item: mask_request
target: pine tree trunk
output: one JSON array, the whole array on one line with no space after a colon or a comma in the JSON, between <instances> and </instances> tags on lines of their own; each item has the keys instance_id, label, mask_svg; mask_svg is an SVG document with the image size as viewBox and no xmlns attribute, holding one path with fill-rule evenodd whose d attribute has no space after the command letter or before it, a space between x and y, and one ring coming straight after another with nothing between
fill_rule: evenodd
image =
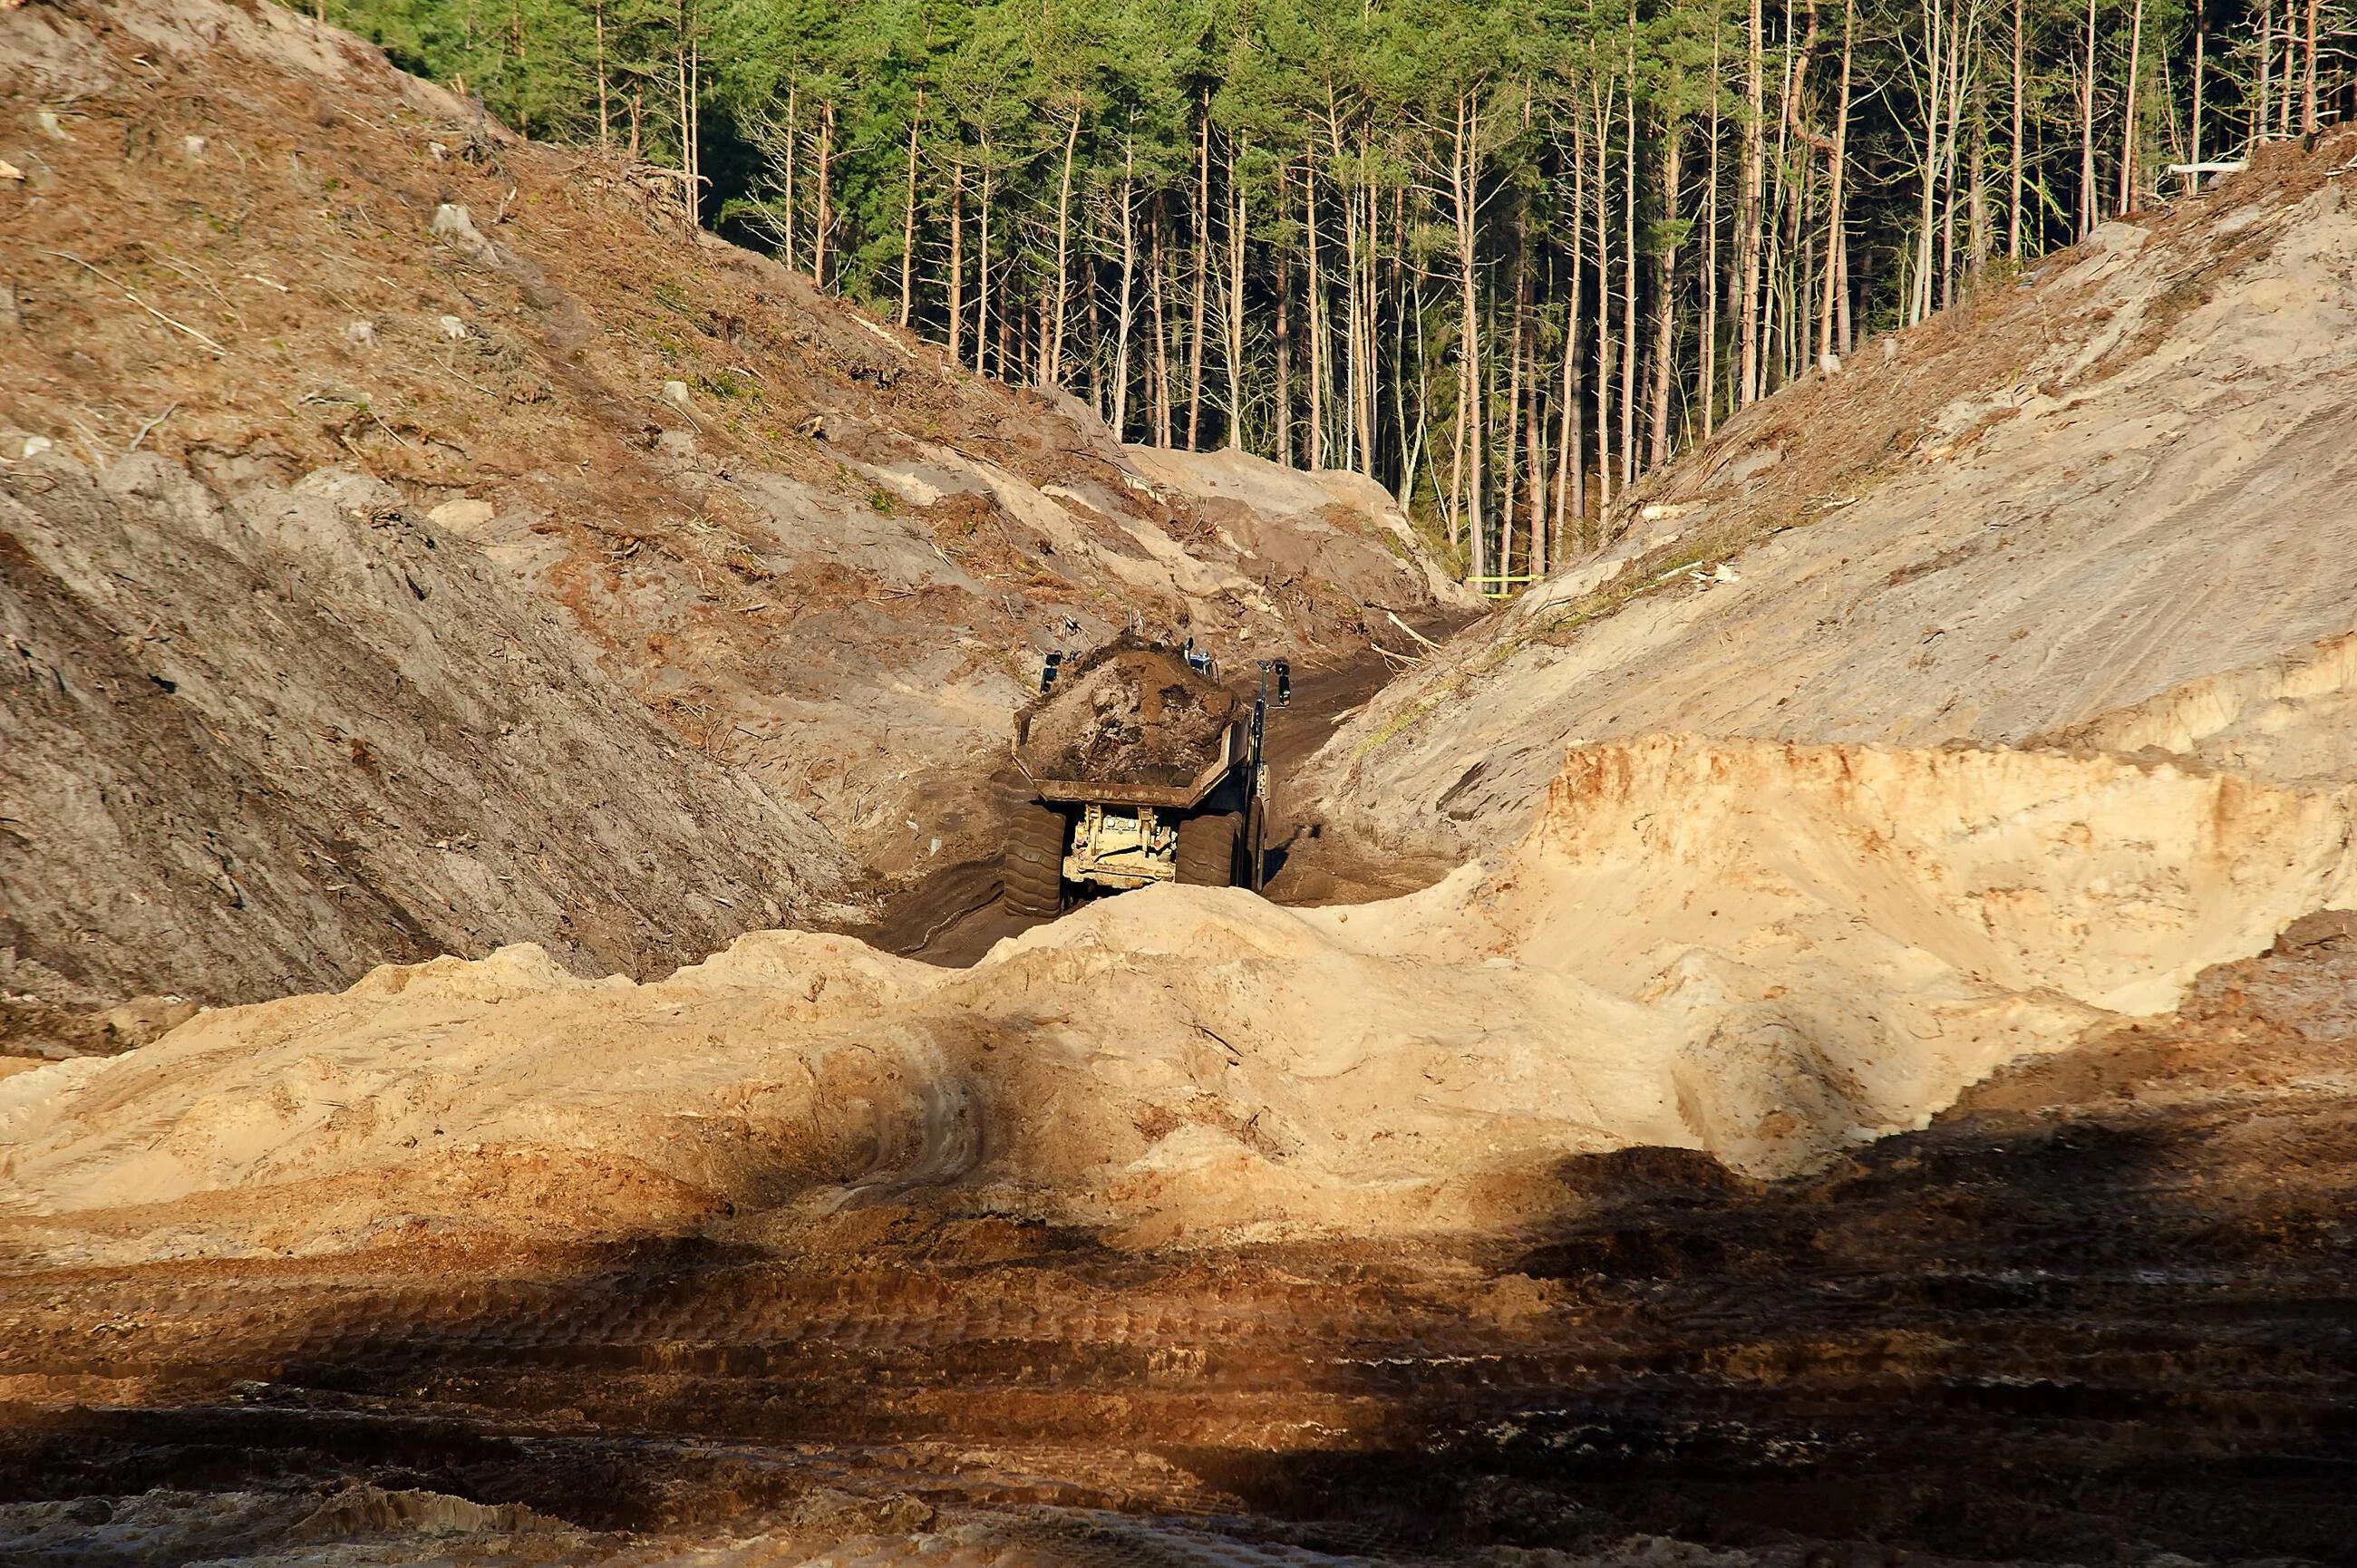
<instances>
[{"instance_id":1,"label":"pine tree trunk","mask_svg":"<svg viewBox=\"0 0 2357 1568\"><path fill-rule=\"evenodd\" d=\"M1208 101L1202 105L1198 195L1193 212L1194 285L1189 359L1188 450L1200 450L1202 376L1204 365L1204 338L1208 299L1210 141Z\"/></svg>"},{"instance_id":2,"label":"pine tree trunk","mask_svg":"<svg viewBox=\"0 0 2357 1568\"><path fill-rule=\"evenodd\" d=\"M1173 435L1171 370L1166 311L1166 250L1162 239L1166 220L1164 205L1157 197L1150 235L1151 248L1149 280L1155 338L1155 444L1163 450L1171 447Z\"/></svg>"},{"instance_id":3,"label":"pine tree trunk","mask_svg":"<svg viewBox=\"0 0 2357 1568\"><path fill-rule=\"evenodd\" d=\"M2093 230L2099 209L2093 137L2093 100L2096 82L2096 2L2089 0L2085 35L2085 53L2081 79L2081 186L2079 200L2079 239L2084 239Z\"/></svg>"},{"instance_id":4,"label":"pine tree trunk","mask_svg":"<svg viewBox=\"0 0 2357 1568\"><path fill-rule=\"evenodd\" d=\"M1344 220L1346 278L1343 385L1346 416L1343 423L1343 467L1364 472L1369 466L1364 449L1364 344L1362 339L1361 273L1359 235L1359 192L1354 187L1343 187L1340 204ZM1328 134L1337 169L1346 166L1348 159L1330 85L1328 90Z\"/></svg>"},{"instance_id":5,"label":"pine tree trunk","mask_svg":"<svg viewBox=\"0 0 2357 1568\"><path fill-rule=\"evenodd\" d=\"M1135 242L1134 204L1135 155L1134 143L1125 144L1124 177L1120 190L1122 253L1112 425L1117 440L1127 441L1127 414L1130 385L1129 357L1135 325Z\"/></svg>"},{"instance_id":6,"label":"pine tree trunk","mask_svg":"<svg viewBox=\"0 0 2357 1568\"><path fill-rule=\"evenodd\" d=\"M790 82L785 154L781 262L790 272L795 269L796 227L798 210L796 180L799 164L798 83ZM632 157L636 157L638 138L637 121L634 113L632 134Z\"/></svg>"},{"instance_id":7,"label":"pine tree trunk","mask_svg":"<svg viewBox=\"0 0 2357 1568\"><path fill-rule=\"evenodd\" d=\"M610 130L608 76L605 48L604 0L593 0L594 48L597 105L599 147L602 154L610 148Z\"/></svg>"},{"instance_id":8,"label":"pine tree trunk","mask_svg":"<svg viewBox=\"0 0 2357 1568\"><path fill-rule=\"evenodd\" d=\"M1353 380L1354 470L1372 478L1375 472L1374 420L1377 366L1374 330L1374 285L1375 212L1373 186L1362 175L1350 206L1354 219L1348 230L1352 283L1351 365ZM1362 142L1358 167L1366 169L1368 150Z\"/></svg>"},{"instance_id":9,"label":"pine tree trunk","mask_svg":"<svg viewBox=\"0 0 2357 1568\"><path fill-rule=\"evenodd\" d=\"M2294 0L2285 0L2281 29L2282 46L2282 75L2276 96L2278 108L2278 139L2288 139L2292 134L2294 83L2298 50L2294 18Z\"/></svg>"},{"instance_id":10,"label":"pine tree trunk","mask_svg":"<svg viewBox=\"0 0 2357 1568\"><path fill-rule=\"evenodd\" d=\"M1931 313L1933 300L1934 244L1941 146L1940 131L1944 97L1945 26L1945 0L1931 0L1927 6L1927 91L1921 166L1921 186L1907 324L1920 323Z\"/></svg>"},{"instance_id":11,"label":"pine tree trunk","mask_svg":"<svg viewBox=\"0 0 2357 1568\"><path fill-rule=\"evenodd\" d=\"M2319 129L2319 0L2308 0L2306 14L2306 47L2304 103L2302 120L2303 134L2313 137Z\"/></svg>"},{"instance_id":12,"label":"pine tree trunk","mask_svg":"<svg viewBox=\"0 0 2357 1568\"><path fill-rule=\"evenodd\" d=\"M830 174L835 112L833 101L828 101L822 105L820 135L815 173L817 191L813 273L813 285L823 292L825 286L826 258L833 219Z\"/></svg>"},{"instance_id":13,"label":"pine tree trunk","mask_svg":"<svg viewBox=\"0 0 2357 1568\"><path fill-rule=\"evenodd\" d=\"M1531 359L1526 421L1527 525L1526 572L1534 584L1549 572L1547 510L1547 459L1543 403L1543 386L1538 343L1534 333L1530 347Z\"/></svg>"},{"instance_id":14,"label":"pine tree trunk","mask_svg":"<svg viewBox=\"0 0 2357 1568\"><path fill-rule=\"evenodd\" d=\"M1085 358L1091 407L1100 420L1107 418L1108 411L1103 396L1103 363L1102 325L1097 272L1092 258L1084 253L1082 258L1082 295L1087 331Z\"/></svg>"},{"instance_id":15,"label":"pine tree trunk","mask_svg":"<svg viewBox=\"0 0 2357 1568\"><path fill-rule=\"evenodd\" d=\"M2117 214L2125 218L2135 209L2137 169L2136 153L2141 65L2141 36L2145 0L2135 0L2132 8L2131 39L2123 120L2120 190Z\"/></svg>"},{"instance_id":16,"label":"pine tree trunk","mask_svg":"<svg viewBox=\"0 0 2357 1568\"><path fill-rule=\"evenodd\" d=\"M2287 139L2291 134L2291 70L2300 56L2300 41L2291 27L2291 0L2284 0L2284 25L2281 29L2284 39L2284 80L2275 91L2275 134L2277 139Z\"/></svg>"},{"instance_id":17,"label":"pine tree trunk","mask_svg":"<svg viewBox=\"0 0 2357 1568\"><path fill-rule=\"evenodd\" d=\"M1289 248L1280 242L1275 245L1275 461L1288 468L1294 466L1291 388L1290 301ZM1277 164L1277 213L1280 234L1286 219L1289 161Z\"/></svg>"},{"instance_id":18,"label":"pine tree trunk","mask_svg":"<svg viewBox=\"0 0 2357 1568\"><path fill-rule=\"evenodd\" d=\"M1634 483L1636 461L1635 401L1638 317L1638 262L1636 229L1638 115L1632 42L1631 59L1631 91L1626 103L1626 142L1623 176L1623 296L1621 317L1625 342L1620 383L1620 481L1624 489Z\"/></svg>"},{"instance_id":19,"label":"pine tree trunk","mask_svg":"<svg viewBox=\"0 0 2357 1568\"><path fill-rule=\"evenodd\" d=\"M1566 528L1573 522L1585 522L1586 489L1581 409L1584 389L1581 384L1580 358L1584 274L1585 151L1581 122L1575 115L1572 155L1573 186L1569 208L1573 224L1568 245L1569 295L1566 303L1566 320L1561 374L1560 417L1551 559L1560 563L1568 553Z\"/></svg>"},{"instance_id":20,"label":"pine tree trunk","mask_svg":"<svg viewBox=\"0 0 2357 1568\"><path fill-rule=\"evenodd\" d=\"M1229 394L1227 447L1235 450L1243 449L1243 365L1244 351L1244 271L1246 261L1247 209L1238 170L1245 150L1242 136L1231 145L1228 169L1230 198L1229 243L1230 289L1226 338L1227 379Z\"/></svg>"},{"instance_id":21,"label":"pine tree trunk","mask_svg":"<svg viewBox=\"0 0 2357 1568\"><path fill-rule=\"evenodd\" d=\"M1663 201L1665 222L1664 238L1656 255L1656 323L1651 394L1651 436L1646 467L1657 469L1669 460L1673 445L1671 394L1674 379L1675 341L1674 302L1676 244L1669 236L1676 232L1682 167L1684 120L1674 117L1663 132Z\"/></svg>"},{"instance_id":22,"label":"pine tree trunk","mask_svg":"<svg viewBox=\"0 0 2357 1568\"><path fill-rule=\"evenodd\" d=\"M1421 436L1410 429L1405 395L1405 369L1407 361L1408 309L1406 192L1404 186L1393 187L1392 241L1390 251L1390 296L1393 302L1393 349L1390 376L1394 420L1400 445L1398 467L1401 477L1400 494L1412 490L1411 456Z\"/></svg>"},{"instance_id":23,"label":"pine tree trunk","mask_svg":"<svg viewBox=\"0 0 2357 1568\"><path fill-rule=\"evenodd\" d=\"M978 242L977 321L974 366L977 374L987 374L986 358L991 338L991 243L990 230L993 174L989 139L986 134L981 140L981 177ZM1003 354L999 364L1002 377L1005 370Z\"/></svg>"},{"instance_id":24,"label":"pine tree trunk","mask_svg":"<svg viewBox=\"0 0 2357 1568\"><path fill-rule=\"evenodd\" d=\"M2024 199L2025 150L2024 145L2025 46L2026 0L2014 0L2012 50L2010 177L2007 252L2009 260L2018 263L2023 254L2022 205Z\"/></svg>"},{"instance_id":25,"label":"pine tree trunk","mask_svg":"<svg viewBox=\"0 0 2357 1568\"><path fill-rule=\"evenodd\" d=\"M1612 309L1614 295L1610 268L1610 232L1609 179L1609 144L1612 115L1613 86L1608 80L1596 99L1597 130L1594 200L1595 206L1598 293L1598 344L1595 393L1596 404L1596 458L1599 520L1609 513L1614 492L1610 407L1616 353Z\"/></svg>"},{"instance_id":26,"label":"pine tree trunk","mask_svg":"<svg viewBox=\"0 0 2357 1568\"><path fill-rule=\"evenodd\" d=\"M1071 178L1082 117L1081 110L1073 107L1065 143L1058 196L1057 226L1057 274L1052 295L1054 317L1051 329L1047 335L1048 349L1042 361L1041 383L1049 387L1060 386L1064 380L1065 366L1064 347L1069 304L1070 271L1070 216Z\"/></svg>"},{"instance_id":27,"label":"pine tree trunk","mask_svg":"<svg viewBox=\"0 0 2357 1568\"><path fill-rule=\"evenodd\" d=\"M1497 496L1501 488L1492 483L1492 465L1497 455L1491 428L1498 402L1500 355L1494 350L1498 336L1498 295L1493 269L1487 298L1483 301L1481 317L1482 353L1480 387L1475 404L1475 440L1469 458L1485 496ZM1492 542L1496 535L1484 526L1483 537L1492 575L1492 592L1503 586L1495 580L1502 575Z\"/></svg>"},{"instance_id":28,"label":"pine tree trunk","mask_svg":"<svg viewBox=\"0 0 2357 1568\"><path fill-rule=\"evenodd\" d=\"M692 0L675 0L676 53L675 60L676 115L681 140L680 168L683 199L692 223L700 223L701 178L698 152L699 132L698 119L699 75L695 15Z\"/></svg>"},{"instance_id":29,"label":"pine tree trunk","mask_svg":"<svg viewBox=\"0 0 2357 1568\"><path fill-rule=\"evenodd\" d=\"M1527 231L1524 212L1518 203L1514 218L1514 262L1508 334L1508 387L1505 403L1507 415L1500 469L1501 517L1499 570L1501 576L1512 575L1512 538L1519 509L1518 446L1522 434L1522 406L1525 339L1524 324L1528 305Z\"/></svg>"},{"instance_id":30,"label":"pine tree trunk","mask_svg":"<svg viewBox=\"0 0 2357 1568\"><path fill-rule=\"evenodd\" d=\"M1700 282L1701 328L1699 333L1697 378L1701 397L1701 440L1706 444L1715 433L1717 391L1720 163L1722 131L1719 98L1722 83L1717 28L1714 27L1705 230L1705 257Z\"/></svg>"},{"instance_id":31,"label":"pine tree trunk","mask_svg":"<svg viewBox=\"0 0 2357 1568\"><path fill-rule=\"evenodd\" d=\"M1460 390L1453 422L1449 490L1445 509L1448 520L1450 542L1453 549L1466 549L1466 533L1462 489L1465 448L1469 413L1462 388L1465 380L1461 361L1458 375ZM1472 575L1469 565L1468 579Z\"/></svg>"},{"instance_id":32,"label":"pine tree trunk","mask_svg":"<svg viewBox=\"0 0 2357 1568\"><path fill-rule=\"evenodd\" d=\"M1943 188L1940 306L1943 310L1953 306L1957 277L1955 231L1958 195L1957 183L1958 140L1962 124L1966 63L1971 46L1970 31L1957 31L1965 25L1961 17L1952 24L1949 51L1949 81L1946 109L1943 117L1945 129L1941 168Z\"/></svg>"},{"instance_id":33,"label":"pine tree trunk","mask_svg":"<svg viewBox=\"0 0 2357 1568\"><path fill-rule=\"evenodd\" d=\"M1976 291L1983 278L1985 263L1992 248L1987 199L1986 102L1976 87L1973 117L1973 138L1968 185L1967 274L1973 288Z\"/></svg>"},{"instance_id":34,"label":"pine tree trunk","mask_svg":"<svg viewBox=\"0 0 2357 1568\"><path fill-rule=\"evenodd\" d=\"M1830 371L1834 366L1834 336L1846 220L1846 149L1851 104L1851 88L1857 0L1846 0L1838 106L1830 162L1823 306L1820 316L1817 352L1821 371Z\"/></svg>"},{"instance_id":35,"label":"pine tree trunk","mask_svg":"<svg viewBox=\"0 0 2357 1568\"><path fill-rule=\"evenodd\" d=\"M1950 143L1943 157L1942 175L1943 192L1939 263L1939 284L1938 308L1944 310L1953 305L1956 274L1955 245L1956 185L1953 140L1953 126L1951 121Z\"/></svg>"},{"instance_id":36,"label":"pine tree trunk","mask_svg":"<svg viewBox=\"0 0 2357 1568\"><path fill-rule=\"evenodd\" d=\"M1451 168L1460 294L1460 408L1466 423L1458 459L1464 472L1464 510L1469 550L1469 575L1477 581L1489 574L1484 535L1480 458L1487 442L1486 422L1479 404L1481 394L1476 234L1478 106L1468 98L1459 97Z\"/></svg>"},{"instance_id":37,"label":"pine tree trunk","mask_svg":"<svg viewBox=\"0 0 2357 1568\"><path fill-rule=\"evenodd\" d=\"M683 199L692 215L697 210L694 140L691 106L690 59L691 51L688 0L675 0L676 54L675 59L676 118L681 138L680 168Z\"/></svg>"},{"instance_id":38,"label":"pine tree trunk","mask_svg":"<svg viewBox=\"0 0 2357 1568\"><path fill-rule=\"evenodd\" d=\"M1839 231L1838 277L1836 287L1836 300L1839 316L1838 329L1838 352L1847 358L1854 350L1851 296L1852 288L1850 258L1851 247L1846 225Z\"/></svg>"},{"instance_id":39,"label":"pine tree trunk","mask_svg":"<svg viewBox=\"0 0 2357 1568\"><path fill-rule=\"evenodd\" d=\"M907 160L907 200L905 206L899 324L904 330L909 328L912 315L913 302L919 134L922 113L923 94L920 88L911 119Z\"/></svg>"},{"instance_id":40,"label":"pine tree trunk","mask_svg":"<svg viewBox=\"0 0 2357 1568\"><path fill-rule=\"evenodd\" d=\"M1761 0L1750 0L1749 33L1748 106L1739 216L1741 253L1740 273L1742 295L1738 329L1739 336L1739 401L1746 407L1762 395L1760 348L1760 274L1764 221L1764 21Z\"/></svg>"},{"instance_id":41,"label":"pine tree trunk","mask_svg":"<svg viewBox=\"0 0 2357 1568\"><path fill-rule=\"evenodd\" d=\"M2204 106L2207 0L2195 0L2195 48L2191 90L2191 105L2190 124L2190 163L2199 165L2202 160L2202 124ZM2191 177L2194 188L2198 188L2201 176Z\"/></svg>"},{"instance_id":42,"label":"pine tree trunk","mask_svg":"<svg viewBox=\"0 0 2357 1568\"><path fill-rule=\"evenodd\" d=\"M1414 280L1415 274L1406 286L1401 328L1402 339L1401 357L1403 371L1394 382L1405 401L1405 330L1412 320L1415 334L1415 400L1413 416L1403 405L1401 414L1404 429L1409 433L1402 465L1403 476L1397 499L1404 512L1412 511L1416 479L1429 435L1429 377L1420 285Z\"/></svg>"},{"instance_id":43,"label":"pine tree trunk","mask_svg":"<svg viewBox=\"0 0 2357 1568\"><path fill-rule=\"evenodd\" d=\"M952 164L952 177L950 247L947 284L949 328L947 347L951 362L963 368L963 218L964 170L962 159Z\"/></svg>"},{"instance_id":44,"label":"pine tree trunk","mask_svg":"<svg viewBox=\"0 0 2357 1568\"><path fill-rule=\"evenodd\" d=\"M2256 71L2255 113L2251 138L2255 143L2266 139L2269 128L2269 98L2273 71L2273 23L2275 0L2260 0L2259 64Z\"/></svg>"},{"instance_id":45,"label":"pine tree trunk","mask_svg":"<svg viewBox=\"0 0 2357 1568\"><path fill-rule=\"evenodd\" d=\"M1325 426L1329 354L1327 340L1328 319L1319 247L1316 160L1314 154L1307 160L1305 177L1306 224L1305 231L1308 292L1306 305L1310 347L1310 367L1308 393L1309 468L1314 471L1327 468Z\"/></svg>"}]
</instances>

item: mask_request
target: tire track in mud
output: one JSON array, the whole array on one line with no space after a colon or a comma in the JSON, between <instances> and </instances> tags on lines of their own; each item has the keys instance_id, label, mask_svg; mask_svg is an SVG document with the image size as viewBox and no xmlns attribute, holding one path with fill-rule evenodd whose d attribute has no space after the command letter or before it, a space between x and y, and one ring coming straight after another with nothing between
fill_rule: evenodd
<instances>
[{"instance_id":1,"label":"tire track in mud","mask_svg":"<svg viewBox=\"0 0 2357 1568\"><path fill-rule=\"evenodd\" d=\"M2356 1390L2347 1326L2330 1317L2345 1273L2279 1273L2262 1301L2222 1284L2189 1322L2170 1284L2095 1275L2026 1299L2004 1268L1929 1280L1867 1278L1842 1289L1731 1291L1722 1277L1562 1288L1538 1310L1505 1322L1483 1283L1398 1274L1388 1283L1211 1277L1185 1267L1125 1290L1102 1288L1058 1265L943 1275L906 1268L834 1273L765 1260L643 1264L595 1278L380 1288L289 1282L261 1294L224 1283L140 1294L135 1278L14 1286L2 1296L0 1373L21 1400L35 1379L120 1382L186 1388L191 1403L134 1404L80 1423L83 1448L305 1454L367 1470L448 1448L435 1465L497 1478L529 1504L621 1525L565 1483L577 1469L622 1470L705 1497L660 1520L673 1524L791 1494L816 1473L949 1501L1192 1510L1406 1500L1429 1531L1485 1479L1612 1498L1639 1523L1699 1525L1682 1505L1703 1494L1740 1518L1841 1469L1985 1476L1990 1458L2100 1472L2184 1444L2236 1471L2263 1460L2283 1509L2324 1499L2282 1489L2285 1466L2350 1477ZM961 1460L976 1444L1030 1455L1018 1479ZM1175 1477L1106 1458L1134 1446L1178 1465ZM1857 1513L1856 1501L1817 1505L1826 1522ZM228 1383L238 1402L195 1402ZM2141 1509L2148 1487L2119 1482Z\"/></svg>"}]
</instances>

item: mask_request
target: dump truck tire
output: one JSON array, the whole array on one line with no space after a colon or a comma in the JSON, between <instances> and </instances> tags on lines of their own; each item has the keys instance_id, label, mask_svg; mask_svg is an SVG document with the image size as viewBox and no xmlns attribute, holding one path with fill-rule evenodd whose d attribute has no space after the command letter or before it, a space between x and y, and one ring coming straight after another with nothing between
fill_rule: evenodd
<instances>
[{"instance_id":1,"label":"dump truck tire","mask_svg":"<svg viewBox=\"0 0 2357 1568\"><path fill-rule=\"evenodd\" d=\"M1178 825L1175 878L1180 885L1226 886L1234 883L1241 822L1240 812L1198 814L1182 819Z\"/></svg>"},{"instance_id":2,"label":"dump truck tire","mask_svg":"<svg viewBox=\"0 0 2357 1568\"><path fill-rule=\"evenodd\" d=\"M1062 811L1033 799L1012 804L1007 808L1008 828L1002 854L1002 881L1005 906L1011 913L1030 918L1052 918L1060 912L1062 898L1061 874L1067 823Z\"/></svg>"}]
</instances>

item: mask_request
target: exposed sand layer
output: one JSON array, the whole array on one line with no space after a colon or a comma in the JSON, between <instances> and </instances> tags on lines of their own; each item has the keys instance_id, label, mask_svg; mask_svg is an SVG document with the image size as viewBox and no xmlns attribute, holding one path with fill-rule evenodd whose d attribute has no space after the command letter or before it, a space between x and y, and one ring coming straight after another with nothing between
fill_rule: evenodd
<instances>
[{"instance_id":1,"label":"exposed sand layer","mask_svg":"<svg viewBox=\"0 0 2357 1568\"><path fill-rule=\"evenodd\" d=\"M586 1565L939 1568L1843 1568L1981 1563L2338 1564L2357 1535L2357 1347L2348 1331L2357 1187L2357 918L2300 919L2266 955L2204 970L2173 1015L2124 1021L1993 1075L1933 1121L1787 1183L1749 1181L1687 1150L1636 1149L1566 1161L1548 1210L1520 1236L1124 1251L1071 1229L978 1213L955 1188L914 1192L759 1245L717 1235L538 1247L434 1233L360 1254L0 1273L0 1559L66 1568Z\"/></svg>"},{"instance_id":2,"label":"exposed sand layer","mask_svg":"<svg viewBox=\"0 0 2357 1568\"><path fill-rule=\"evenodd\" d=\"M553 1237L677 1230L726 1220L740 1233L929 1193L974 1209L1103 1227L1128 1243L1510 1227L1554 1193L1566 1157L1640 1144L1704 1148L1744 1173L1782 1175L1925 1119L2006 1060L2061 1047L2106 1016L2166 1011L2199 967L2261 951L2295 916L2357 901L2357 797L2093 756L1652 738L1575 751L1530 838L1499 862L1384 905L1287 911L1239 891L1161 887L1104 902L1000 944L973 971L939 971L833 936L759 932L659 983L576 979L534 947L378 971L346 993L206 1013L128 1057L70 1061L0 1081L8 1245L54 1259L352 1247L453 1223Z\"/></svg>"}]
</instances>

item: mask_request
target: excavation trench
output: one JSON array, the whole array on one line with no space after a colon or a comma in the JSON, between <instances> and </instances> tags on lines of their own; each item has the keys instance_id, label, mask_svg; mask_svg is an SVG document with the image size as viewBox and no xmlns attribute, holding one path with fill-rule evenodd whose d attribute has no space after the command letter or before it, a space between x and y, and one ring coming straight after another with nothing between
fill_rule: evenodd
<instances>
[{"instance_id":1,"label":"excavation trench","mask_svg":"<svg viewBox=\"0 0 2357 1568\"><path fill-rule=\"evenodd\" d=\"M1333 838L1297 783L1309 759L1342 723L1364 706L1402 668L1405 656L1369 649L1327 666L1294 661L1291 703L1270 712L1265 734L1272 781L1265 897L1283 905L1314 905L1363 901L1404 893L1437 881L1449 867L1427 858L1387 855ZM948 865L891 897L877 921L851 932L880 950L944 966L970 966L996 942L1040 923L1006 910L1001 900L996 860L989 856ZM1437 638L1451 628L1445 621L1422 628Z\"/></svg>"}]
</instances>

